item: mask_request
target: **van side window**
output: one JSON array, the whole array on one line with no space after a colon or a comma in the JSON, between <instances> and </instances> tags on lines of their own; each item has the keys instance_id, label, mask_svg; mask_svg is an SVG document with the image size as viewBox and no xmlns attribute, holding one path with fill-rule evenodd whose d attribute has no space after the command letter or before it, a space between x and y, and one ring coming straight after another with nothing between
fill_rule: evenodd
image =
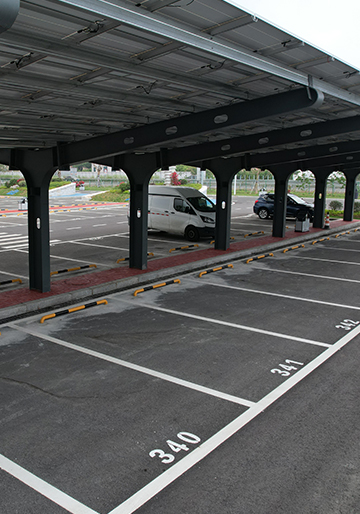
<instances>
[{"instance_id":1,"label":"van side window","mask_svg":"<svg viewBox=\"0 0 360 514\"><path fill-rule=\"evenodd\" d=\"M189 208L186 203L185 201L180 198L175 198L174 201L174 209L178 212L189 212Z\"/></svg>"}]
</instances>

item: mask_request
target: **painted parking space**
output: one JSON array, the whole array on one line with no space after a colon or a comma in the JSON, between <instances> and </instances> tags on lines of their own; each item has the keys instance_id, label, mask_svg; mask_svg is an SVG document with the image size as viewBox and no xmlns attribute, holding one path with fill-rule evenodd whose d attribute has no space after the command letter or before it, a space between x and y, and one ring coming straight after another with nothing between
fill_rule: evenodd
<instances>
[{"instance_id":1,"label":"painted parking space","mask_svg":"<svg viewBox=\"0 0 360 514\"><path fill-rule=\"evenodd\" d=\"M0 428L2 452L6 457L66 494L95 510L109 510L165 471L170 463L178 462L191 451L247 409L247 407L147 375L69 348L65 348L30 334L6 350L6 361L1 365L2 394L10 400ZM161 448L166 457L156 452L150 456L150 452ZM7 328L10 338L14 338L13 329Z\"/></svg>"},{"instance_id":2,"label":"painted parking space","mask_svg":"<svg viewBox=\"0 0 360 514\"><path fill-rule=\"evenodd\" d=\"M303 294L307 289L309 302L287 296L292 283L278 279L271 291L271 279L263 279L299 260L296 252L249 265L238 263L232 268L200 279L194 274L181 277L181 283L135 296L132 290L109 296L107 307L75 313L40 324L36 316L1 327L1 363L7 411L4 425L0 425L2 452L5 457L0 463L11 477L11 462L20 465L19 481L28 470L46 483L30 485L26 502L34 502L34 490L54 501L57 493L62 493L60 504L69 512L127 514L140 510L146 513L146 502L158 494L250 422L255 423L258 415L267 416L266 409L349 342L359 338L360 324L354 316L350 323L348 314L355 309L336 305L328 306L312 303L312 291L309 282L303 283L303 275L297 275ZM245 291L225 286L258 286L265 281L267 291ZM324 262L320 271L327 276L329 263ZM275 271L263 271L270 261ZM11 479L7 486L7 495L13 490ZM347 302L354 303L351 288ZM280 295L270 297L266 292Z\"/></svg>"},{"instance_id":3,"label":"painted parking space","mask_svg":"<svg viewBox=\"0 0 360 514\"><path fill-rule=\"evenodd\" d=\"M286 256L280 253L275 253L275 258L253 262L249 265L244 263L235 265L231 273L215 273L210 276L206 277L206 284L259 292L264 294L269 293L269 303L274 295L280 295L284 297L295 297L299 301L322 302L326 310L326 303L348 306L350 297L352 307L360 307L360 299L357 294L360 284L360 278L346 279L324 274L324 268L321 269L321 274L315 274L313 268L303 272L284 270L284 266L290 258L296 260L298 252L294 252ZM205 283L203 277L200 282Z\"/></svg>"},{"instance_id":4,"label":"painted parking space","mask_svg":"<svg viewBox=\"0 0 360 514\"><path fill-rule=\"evenodd\" d=\"M59 318L39 327L38 318L34 323L25 325L27 330L33 330L44 337L58 337L79 347L103 353L102 358L109 356L122 360L121 365L125 367L141 367L140 371L194 390L206 389L205 393L236 403L249 406L249 402L257 401L282 382L284 374L270 371L281 364L286 366L286 360L290 359L300 363L296 368L289 370L293 373L308 363L328 347L328 343L312 344L299 340L278 337L265 333L261 334L245 331L235 327L215 324L208 320L186 319L179 315L131 304L124 300L122 294L119 299L110 298L108 307L100 312L90 311L76 315Z\"/></svg>"},{"instance_id":5,"label":"painted parking space","mask_svg":"<svg viewBox=\"0 0 360 514\"><path fill-rule=\"evenodd\" d=\"M183 281L182 286L170 292L168 288L164 291L152 291L138 299L138 303L163 312L176 313L186 319L191 318L225 326L232 326L246 332L252 332L269 335L275 337L297 340L306 344L320 345L333 344L338 338L338 331L335 326L345 318L358 319L360 314L358 308L339 308L330 304L324 305L310 301L304 302L302 298L298 299L294 296L269 296L261 292L254 292L225 287L218 287L206 284L206 277L202 286L197 281L195 287L187 281ZM228 270L220 273L231 274ZM323 315L325 307L327 315ZM299 324L299 319L305 320ZM329 319L334 320L330 324Z\"/></svg>"}]
</instances>

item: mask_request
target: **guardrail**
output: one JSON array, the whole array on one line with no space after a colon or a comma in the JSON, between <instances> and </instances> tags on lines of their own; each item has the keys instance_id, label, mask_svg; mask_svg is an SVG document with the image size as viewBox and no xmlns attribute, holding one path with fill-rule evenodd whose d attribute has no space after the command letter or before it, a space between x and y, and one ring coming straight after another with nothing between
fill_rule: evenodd
<instances>
[{"instance_id":1,"label":"guardrail","mask_svg":"<svg viewBox=\"0 0 360 514\"><path fill-rule=\"evenodd\" d=\"M175 279L173 280L161 283L151 286L147 286L143 288L139 289L138 289L132 294L135 296L136 296L140 293L150 290L162 287L175 283L181 283L180 279Z\"/></svg>"},{"instance_id":2,"label":"guardrail","mask_svg":"<svg viewBox=\"0 0 360 514\"><path fill-rule=\"evenodd\" d=\"M86 304L73 308L61 311L48 315L43 316L40 320L40 323L44 323L47 319L51 319L55 317L79 311L88 308L103 304L108 304L107 300L104 299L99 301L93 302Z\"/></svg>"},{"instance_id":3,"label":"guardrail","mask_svg":"<svg viewBox=\"0 0 360 514\"><path fill-rule=\"evenodd\" d=\"M273 257L275 255L272 253L267 253L269 254L265 254L252 258L246 260L246 263L249 263L255 260L258 260L266 257L269 256Z\"/></svg>"},{"instance_id":4,"label":"guardrail","mask_svg":"<svg viewBox=\"0 0 360 514\"><path fill-rule=\"evenodd\" d=\"M91 265L87 265L73 268L66 269L50 272L50 276L54 275L68 272L82 270L82 269L93 268L91 267L97 268L97 265L93 264L89 264Z\"/></svg>"},{"instance_id":5,"label":"guardrail","mask_svg":"<svg viewBox=\"0 0 360 514\"><path fill-rule=\"evenodd\" d=\"M0 286L3 285L4 285L17 282L22 283L22 280L18 278L14 279L12 279L0 282Z\"/></svg>"},{"instance_id":6,"label":"guardrail","mask_svg":"<svg viewBox=\"0 0 360 514\"><path fill-rule=\"evenodd\" d=\"M249 233L244 235L244 238L251 236L262 234L264 234L264 231L256 231L258 232Z\"/></svg>"},{"instance_id":7,"label":"guardrail","mask_svg":"<svg viewBox=\"0 0 360 514\"><path fill-rule=\"evenodd\" d=\"M227 264L229 265L226 265L214 268L207 270L205 270L199 273L199 277L201 277L206 274L222 270L228 268L233 268L233 265L231 264Z\"/></svg>"},{"instance_id":8,"label":"guardrail","mask_svg":"<svg viewBox=\"0 0 360 514\"><path fill-rule=\"evenodd\" d=\"M288 248L284 249L283 252L284 253L289 252L287 251L294 250L299 248L303 248L306 246L303 244L299 245L298 245Z\"/></svg>"},{"instance_id":9,"label":"guardrail","mask_svg":"<svg viewBox=\"0 0 360 514\"><path fill-rule=\"evenodd\" d=\"M199 246L198 244L192 244L194 245L190 245L179 247L173 248L169 250L169 254L170 253L174 251L183 250L196 247L200 247Z\"/></svg>"},{"instance_id":10,"label":"guardrail","mask_svg":"<svg viewBox=\"0 0 360 514\"><path fill-rule=\"evenodd\" d=\"M130 257L125 257L123 258L119 258L116 262L117 264L121 262L129 261ZM154 256L154 253L150 252L146 254L148 255L146 256Z\"/></svg>"}]
</instances>

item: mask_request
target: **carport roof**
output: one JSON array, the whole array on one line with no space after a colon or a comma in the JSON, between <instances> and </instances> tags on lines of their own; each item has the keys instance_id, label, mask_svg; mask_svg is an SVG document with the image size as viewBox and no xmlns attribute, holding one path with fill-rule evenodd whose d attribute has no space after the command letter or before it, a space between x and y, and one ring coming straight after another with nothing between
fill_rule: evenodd
<instances>
[{"instance_id":1,"label":"carport roof","mask_svg":"<svg viewBox=\"0 0 360 514\"><path fill-rule=\"evenodd\" d=\"M356 116L360 113L360 79L358 70L221 0L115 0L108 2L97 0L21 0L19 13L12 27L0 35L0 149L25 148L46 148L143 126L149 126L153 123L274 95L308 86L323 92L326 98L323 103L307 109L258 119L172 139L165 144L168 149L215 141ZM350 127L349 131L317 138L315 142L328 143L360 139L360 132ZM164 140L142 147L142 151L154 151L165 146ZM276 149L287 149L305 143L279 144Z\"/></svg>"}]
</instances>

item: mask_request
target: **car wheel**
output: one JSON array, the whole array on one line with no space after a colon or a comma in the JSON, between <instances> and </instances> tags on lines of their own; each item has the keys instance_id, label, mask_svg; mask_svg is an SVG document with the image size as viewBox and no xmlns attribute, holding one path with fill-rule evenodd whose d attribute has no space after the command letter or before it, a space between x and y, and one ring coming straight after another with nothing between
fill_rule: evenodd
<instances>
[{"instance_id":1,"label":"car wheel","mask_svg":"<svg viewBox=\"0 0 360 514\"><path fill-rule=\"evenodd\" d=\"M269 216L269 211L265 208L260 208L258 212L258 215L260 219L267 219Z\"/></svg>"},{"instance_id":2,"label":"car wheel","mask_svg":"<svg viewBox=\"0 0 360 514\"><path fill-rule=\"evenodd\" d=\"M199 240L200 236L199 232L197 228L193 226L187 226L185 232L185 238L189 241L195 242Z\"/></svg>"}]
</instances>

